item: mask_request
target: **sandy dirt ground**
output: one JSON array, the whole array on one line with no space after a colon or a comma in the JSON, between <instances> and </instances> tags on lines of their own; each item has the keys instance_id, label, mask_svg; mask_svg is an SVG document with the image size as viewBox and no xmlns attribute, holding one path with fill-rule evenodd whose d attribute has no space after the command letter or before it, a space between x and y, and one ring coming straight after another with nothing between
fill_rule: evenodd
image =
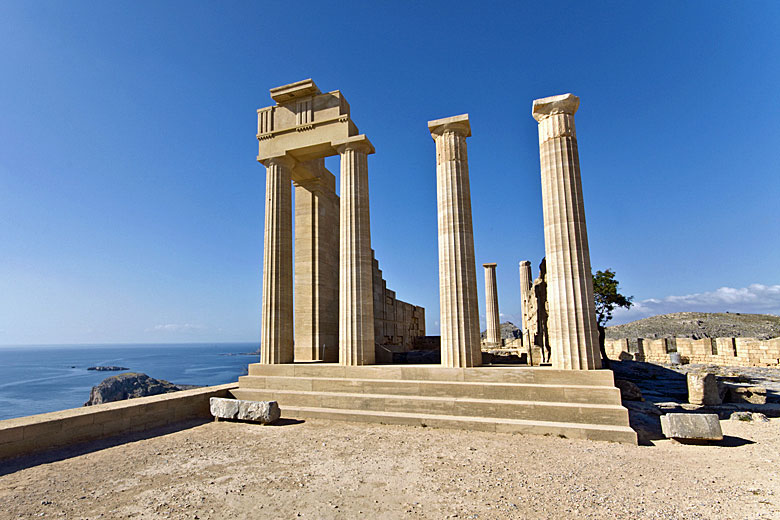
<instances>
[{"instance_id":1,"label":"sandy dirt ground","mask_svg":"<svg viewBox=\"0 0 780 520\"><path fill-rule=\"evenodd\" d=\"M780 418L767 423L722 422L726 439L717 445L683 445L666 439L645 447L559 438L434 429L429 428L315 421L268 426L234 422L207 423L176 431L157 431L145 438L125 437L121 443L104 443L90 447L0 463L0 519L32 518L239 519L280 518L492 518L745 519L780 518Z\"/></svg>"}]
</instances>

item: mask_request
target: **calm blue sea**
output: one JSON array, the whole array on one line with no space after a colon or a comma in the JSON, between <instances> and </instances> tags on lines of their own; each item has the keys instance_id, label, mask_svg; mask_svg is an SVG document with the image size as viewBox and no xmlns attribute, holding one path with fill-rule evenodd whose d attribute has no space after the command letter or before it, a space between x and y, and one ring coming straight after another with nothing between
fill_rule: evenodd
<instances>
[{"instance_id":1,"label":"calm blue sea","mask_svg":"<svg viewBox=\"0 0 780 520\"><path fill-rule=\"evenodd\" d=\"M82 406L89 398L91 388L107 377L123 372L105 372L87 371L88 366L113 365L125 367L134 372L142 372L154 378L167 380L174 383L209 386L237 381L238 377L246 373L247 365L259 361L259 355L227 355L256 351L259 345L247 343L215 343L207 344L114 345L22 346L0 346L0 420Z\"/></svg>"}]
</instances>

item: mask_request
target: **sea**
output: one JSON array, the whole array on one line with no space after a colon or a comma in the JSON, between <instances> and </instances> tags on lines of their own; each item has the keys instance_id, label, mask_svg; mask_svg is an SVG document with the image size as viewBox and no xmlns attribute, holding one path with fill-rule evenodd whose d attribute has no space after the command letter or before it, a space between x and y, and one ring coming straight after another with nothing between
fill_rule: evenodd
<instances>
[{"instance_id":1,"label":"sea","mask_svg":"<svg viewBox=\"0 0 780 520\"><path fill-rule=\"evenodd\" d=\"M91 388L110 376L128 371L144 373L153 378L166 380L176 384L210 386L238 381L239 376L246 374L248 364L259 362L259 354L249 354L258 350L258 343L199 343L195 344L149 344L0 346L0 420L84 406L90 395ZM88 367L108 365L127 367L126 371L115 372L89 371Z\"/></svg>"}]
</instances>

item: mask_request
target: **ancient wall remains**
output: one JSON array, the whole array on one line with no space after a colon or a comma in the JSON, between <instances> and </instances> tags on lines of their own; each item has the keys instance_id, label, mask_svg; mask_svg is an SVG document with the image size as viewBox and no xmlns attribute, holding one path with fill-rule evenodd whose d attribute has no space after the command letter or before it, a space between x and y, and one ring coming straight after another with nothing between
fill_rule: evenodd
<instances>
[{"instance_id":1,"label":"ancient wall remains","mask_svg":"<svg viewBox=\"0 0 780 520\"><path fill-rule=\"evenodd\" d=\"M405 351L412 350L415 338L425 336L425 311L423 307L413 305L397 299L395 291L388 289L377 260L373 257L374 328L377 350L384 346L394 346L393 351Z\"/></svg>"},{"instance_id":2,"label":"ancient wall remains","mask_svg":"<svg viewBox=\"0 0 780 520\"><path fill-rule=\"evenodd\" d=\"M780 338L761 340L754 338L728 338L714 338L692 339L688 338L632 339L606 339L605 344L607 356L612 359L628 359L658 363L669 362L671 353L676 352L680 354L682 362L718 365L723 366L754 366L775 367L780 366Z\"/></svg>"}]
</instances>

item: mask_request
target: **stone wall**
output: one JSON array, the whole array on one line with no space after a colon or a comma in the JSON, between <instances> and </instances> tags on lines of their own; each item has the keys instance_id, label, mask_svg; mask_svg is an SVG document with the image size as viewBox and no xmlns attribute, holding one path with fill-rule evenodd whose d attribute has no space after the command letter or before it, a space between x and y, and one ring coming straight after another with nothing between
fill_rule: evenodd
<instances>
[{"instance_id":1,"label":"stone wall","mask_svg":"<svg viewBox=\"0 0 780 520\"><path fill-rule=\"evenodd\" d=\"M393 347L393 351L407 351L413 349L414 339L425 335L425 311L423 307L413 305L397 299L395 291L388 289L377 260L373 258L373 278L375 336L377 346Z\"/></svg>"},{"instance_id":2,"label":"stone wall","mask_svg":"<svg viewBox=\"0 0 780 520\"><path fill-rule=\"evenodd\" d=\"M696 339L685 338L635 339L606 339L605 344L607 356L612 359L633 359L638 361L659 362L669 362L669 353L678 352L683 362L729 366L753 366L776 367L780 366L780 338L761 340L753 338L741 338L725 337Z\"/></svg>"},{"instance_id":3,"label":"stone wall","mask_svg":"<svg viewBox=\"0 0 780 520\"><path fill-rule=\"evenodd\" d=\"M130 432L139 432L187 420L210 418L209 401L211 397L232 397L230 391L238 387L237 382L224 385L200 388L147 397L138 398L0 421L0 459L33 453L114 436Z\"/></svg>"}]
</instances>

